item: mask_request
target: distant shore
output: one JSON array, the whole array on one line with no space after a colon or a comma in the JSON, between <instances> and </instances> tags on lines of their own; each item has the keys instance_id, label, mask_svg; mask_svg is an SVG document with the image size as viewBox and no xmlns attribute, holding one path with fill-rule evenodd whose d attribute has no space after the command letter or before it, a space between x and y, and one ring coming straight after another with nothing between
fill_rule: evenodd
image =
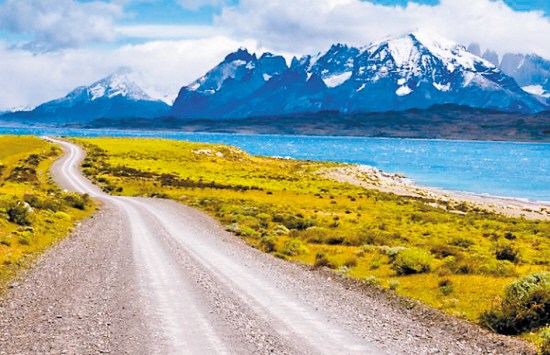
<instances>
[{"instance_id":1,"label":"distant shore","mask_svg":"<svg viewBox=\"0 0 550 355\"><path fill-rule=\"evenodd\" d=\"M328 169L321 173L325 176L335 180L399 195L434 200L431 206L445 208L454 213L464 213L470 210L478 209L496 213L511 217L522 217L529 219L550 220L550 204L519 199L452 191L431 187L418 186L401 174L393 174L384 172L374 167L363 165L352 165L348 166Z\"/></svg>"}]
</instances>

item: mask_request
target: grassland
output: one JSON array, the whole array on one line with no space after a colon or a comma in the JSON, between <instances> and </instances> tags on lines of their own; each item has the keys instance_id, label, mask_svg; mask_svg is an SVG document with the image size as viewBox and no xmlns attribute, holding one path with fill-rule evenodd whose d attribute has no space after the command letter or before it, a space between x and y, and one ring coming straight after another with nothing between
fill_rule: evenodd
<instances>
[{"instance_id":1,"label":"grassland","mask_svg":"<svg viewBox=\"0 0 550 355\"><path fill-rule=\"evenodd\" d=\"M31 137L0 136L0 294L4 285L8 283L21 268L27 266L32 258L68 234L77 221L89 215L94 209L91 201L86 198L76 194L64 193L49 180L48 171L51 164L60 154L60 150L55 146L39 138Z\"/></svg>"},{"instance_id":2,"label":"grassland","mask_svg":"<svg viewBox=\"0 0 550 355\"><path fill-rule=\"evenodd\" d=\"M279 257L320 267L329 267L336 271L394 291L404 296L419 300L451 314L477 321L482 313L500 305L504 287L520 276L550 270L550 226L548 222L505 217L469 208L465 205L454 206L449 202L418 198L406 198L327 179L319 172L338 164L270 158L254 157L232 147L164 140L100 138L76 140L89 152L82 171L107 191L118 195L167 197L204 210L252 246ZM435 203L444 207L434 207Z\"/></svg>"}]
</instances>

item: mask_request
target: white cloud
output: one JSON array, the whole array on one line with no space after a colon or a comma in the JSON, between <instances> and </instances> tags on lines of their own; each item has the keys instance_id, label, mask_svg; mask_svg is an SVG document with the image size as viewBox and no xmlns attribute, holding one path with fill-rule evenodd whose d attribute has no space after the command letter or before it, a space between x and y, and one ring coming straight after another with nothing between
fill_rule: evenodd
<instances>
[{"instance_id":1,"label":"white cloud","mask_svg":"<svg viewBox=\"0 0 550 355\"><path fill-rule=\"evenodd\" d=\"M38 52L55 50L73 47L94 42L111 41L115 40L114 31L114 20L123 15L123 10L120 4L95 1L82 3L72 0L8 0L0 6L0 28L18 34L31 36L32 40L24 44L23 47Z\"/></svg>"},{"instance_id":2,"label":"white cloud","mask_svg":"<svg viewBox=\"0 0 550 355\"><path fill-rule=\"evenodd\" d=\"M256 50L254 41L237 41L221 36L217 36L196 40L166 41L157 41L136 45L127 45L117 49L68 49L64 51L33 54L24 50L11 50L0 44L0 111L25 106L33 106L63 96L76 87L89 84L115 71L121 67L128 67L136 71L138 82L147 92L157 97L166 97L175 98L180 88L198 78L224 58L226 54L242 46Z\"/></svg>"},{"instance_id":3,"label":"white cloud","mask_svg":"<svg viewBox=\"0 0 550 355\"><path fill-rule=\"evenodd\" d=\"M198 10L205 7L219 7L224 5L228 1L224 0L178 0L178 3L184 8L190 10Z\"/></svg>"},{"instance_id":4,"label":"white cloud","mask_svg":"<svg viewBox=\"0 0 550 355\"><path fill-rule=\"evenodd\" d=\"M211 37L220 34L221 30L218 28L208 25L158 25L129 25L116 27L115 32L120 37L155 40L170 39L194 39Z\"/></svg>"},{"instance_id":5,"label":"white cloud","mask_svg":"<svg viewBox=\"0 0 550 355\"><path fill-rule=\"evenodd\" d=\"M237 6L225 8L215 22L238 38L254 38L263 46L279 50L300 53L314 52L328 48L332 43L342 42L354 45L365 45L388 36L396 36L417 30L432 31L466 45L475 41L485 48L491 48L500 52L532 52L550 58L550 48L547 44L550 37L550 21L540 12L515 12L499 0L442 0L438 6L420 5L412 2L406 7L375 5L367 1L351 0L271 0L267 2L260 0L242 0Z\"/></svg>"}]
</instances>

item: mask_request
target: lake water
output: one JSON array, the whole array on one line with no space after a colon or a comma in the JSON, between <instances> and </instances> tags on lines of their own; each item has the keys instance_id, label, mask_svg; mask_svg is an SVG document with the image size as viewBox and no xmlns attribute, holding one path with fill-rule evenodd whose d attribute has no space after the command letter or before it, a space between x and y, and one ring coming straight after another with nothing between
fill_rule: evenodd
<instances>
[{"instance_id":1,"label":"lake water","mask_svg":"<svg viewBox=\"0 0 550 355\"><path fill-rule=\"evenodd\" d=\"M239 147L248 152L256 155L290 157L299 159L322 160L364 164L374 166L387 172L402 173L420 185L443 188L450 190L527 199L535 201L550 201L550 144L501 142L483 142L461 141L333 137L250 135L191 133L101 130L53 129L25 128L0 128L0 134L17 134L83 136L112 136L157 137L198 142L221 143Z\"/></svg>"}]
</instances>

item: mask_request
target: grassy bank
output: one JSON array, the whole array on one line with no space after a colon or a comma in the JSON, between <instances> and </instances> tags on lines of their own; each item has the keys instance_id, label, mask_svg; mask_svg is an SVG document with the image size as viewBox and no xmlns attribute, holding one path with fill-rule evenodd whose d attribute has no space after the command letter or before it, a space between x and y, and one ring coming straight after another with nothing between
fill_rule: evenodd
<instances>
[{"instance_id":1,"label":"grassy bank","mask_svg":"<svg viewBox=\"0 0 550 355\"><path fill-rule=\"evenodd\" d=\"M249 244L275 256L337 271L393 290L402 295L419 300L446 312L475 321L485 312L500 305L504 287L520 276L550 270L550 226L548 222L509 218L473 209L464 204L455 205L451 202L406 198L333 181L322 176L319 172L337 164L270 158L253 157L233 147L163 140L162 139L78 139L89 153L82 170L106 191L122 195L167 197L204 210Z\"/></svg>"},{"instance_id":2,"label":"grassy bank","mask_svg":"<svg viewBox=\"0 0 550 355\"><path fill-rule=\"evenodd\" d=\"M3 288L21 268L28 265L32 258L68 234L77 221L89 215L93 210L92 202L82 196L75 194L64 193L49 180L48 171L53 161L60 155L61 151L55 146L39 138L31 137L0 136L0 293Z\"/></svg>"}]
</instances>

